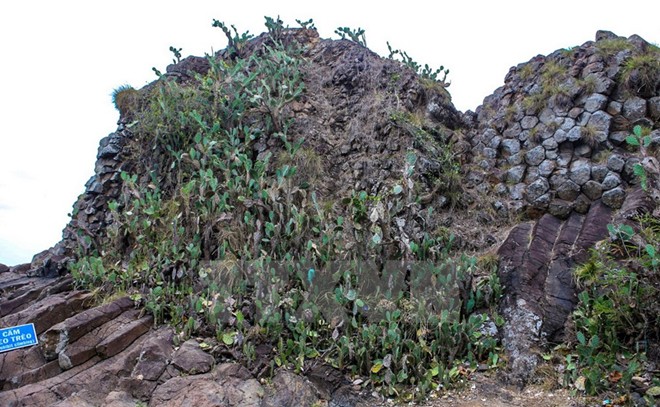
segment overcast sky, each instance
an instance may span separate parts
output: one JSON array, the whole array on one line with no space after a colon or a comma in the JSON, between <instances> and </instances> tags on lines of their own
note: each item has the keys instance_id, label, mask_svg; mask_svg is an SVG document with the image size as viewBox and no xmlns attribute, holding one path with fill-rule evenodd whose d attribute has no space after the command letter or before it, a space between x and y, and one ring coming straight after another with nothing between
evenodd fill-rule
<instances>
[{"instance_id":1,"label":"overcast sky","mask_svg":"<svg viewBox=\"0 0 660 407\"><path fill-rule=\"evenodd\" d=\"M364 2L356 1L216 1L194 0L180 1L120 0L106 1L38 0L3 1L0 7L0 76L2 83L0 96L0 263L12 265L31 261L32 255L59 242L73 204L93 172L98 141L115 129L118 115L111 103L111 90L125 83L139 88L156 78L151 67L163 70L172 58L169 46L183 48L183 55L202 55L226 46L222 31L210 26L214 18L255 34L263 31L264 16L280 17L294 27L296 19L313 19L322 37L335 37L334 30L340 26L365 28L368 47L382 55L387 55L386 41L410 54L415 60L437 67L441 64L450 69L451 93L458 110L474 110L488 94L501 85L509 68L538 54L547 54L557 49L578 45L593 39L597 29L607 29L625 37L637 33L652 43L660 41L660 2L645 0L609 1L430 1Z\"/></svg>"}]
</instances>

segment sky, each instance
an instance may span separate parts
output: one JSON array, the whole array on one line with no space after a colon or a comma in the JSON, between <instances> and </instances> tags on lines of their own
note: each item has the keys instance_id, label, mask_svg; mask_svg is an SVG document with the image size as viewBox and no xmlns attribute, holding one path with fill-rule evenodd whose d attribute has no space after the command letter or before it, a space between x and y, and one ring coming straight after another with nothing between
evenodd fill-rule
<instances>
[{"instance_id":1,"label":"sky","mask_svg":"<svg viewBox=\"0 0 660 407\"><path fill-rule=\"evenodd\" d=\"M296 26L296 18L303 21L313 18L322 38L334 38L337 26L366 29L367 46L381 55L387 56L387 40L394 48L403 49L418 62L449 68L450 91L455 105L460 111L475 110L485 97L501 85L509 68L540 54L548 54L557 49L579 45L593 39L598 29L610 30L621 36L636 34L655 44L660 40L660 2L645 0L612 1L556 0L551 2L474 0L376 2L335 0L331 1L292 1L126 0L101 1L47 0L3 1L0 5L0 76L2 83L0 90L0 263L11 265L29 262L33 255L57 243L78 195L84 191L84 184L92 176L99 140L116 129L118 114L111 102L111 91L124 83L139 88L156 79L152 66L163 71L173 58L169 47L183 48L182 55L203 55L225 47L226 41L221 31L211 26L213 18L236 26L238 30L258 34L264 31L264 16L279 17L287 24Z\"/></svg>"}]
</instances>

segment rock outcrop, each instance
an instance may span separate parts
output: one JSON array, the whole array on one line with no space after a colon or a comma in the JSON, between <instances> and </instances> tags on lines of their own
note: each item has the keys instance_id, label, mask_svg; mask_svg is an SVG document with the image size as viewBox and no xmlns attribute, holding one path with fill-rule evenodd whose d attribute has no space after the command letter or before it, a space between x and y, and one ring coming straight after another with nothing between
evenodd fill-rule
<instances>
[{"instance_id":1,"label":"rock outcrop","mask_svg":"<svg viewBox=\"0 0 660 407\"><path fill-rule=\"evenodd\" d=\"M658 211L657 185L650 185L648 194L639 188L633 166L642 162L650 172L657 171L657 152L660 145L660 73L629 62L659 50L635 35L627 39L599 31L595 42L541 56L512 68L501 86L473 113L456 112L444 87L424 85L413 72L395 61L381 58L354 42L323 40L309 29L289 33L295 40L307 42L307 95L287 107L295 118L291 133L305 136L308 149L324 160L298 164L323 195L338 197L353 189L379 193L401 178L407 151L416 151L422 197L415 205L436 210L440 215L425 222L412 218L405 231L410 237L439 226L470 229L457 239L472 249L487 249L499 243L499 275L505 289L501 310L506 320L502 340L511 357L512 379L524 384L538 362L538 351L548 344L564 341L564 326L578 299L571 269L585 259L589 248L607 236L606 224L624 220L624 213ZM101 140L94 175L75 204L71 220L59 245L34 257L32 264L9 268L0 264L0 326L33 322L40 337L40 346L0 354L0 405L99 405L128 406L140 401L156 406L195 405L245 406L312 405L323 401L335 405L371 405L345 382L341 373L324 365L309 370L305 378L280 369L269 386L261 382L257 374L212 352L213 347L192 339L177 346L179 338L167 327L154 328L152 318L136 307L131 297L120 297L99 305L93 293L76 290L66 270L79 249L99 252L113 219L108 203L118 198L122 189L121 172L135 169L136 160L129 146L134 141L128 118L123 117L116 132ZM466 212L467 225L453 225L454 216L446 213L451 199L432 184L441 174L437 146L450 143L463 166L464 194L457 206ZM206 59L191 57L168 68L166 75L184 82L209 69ZM645 128L651 140L644 154L628 148L625 139L637 124ZM523 217L500 243L491 234L487 240L470 239L474 234L503 228L495 219L507 219ZM272 149L274 140L256 139L254 145L255 155ZM424 128L423 121L434 122L434 128ZM248 46L258 47L261 36Z\"/></svg>"}]
</instances>

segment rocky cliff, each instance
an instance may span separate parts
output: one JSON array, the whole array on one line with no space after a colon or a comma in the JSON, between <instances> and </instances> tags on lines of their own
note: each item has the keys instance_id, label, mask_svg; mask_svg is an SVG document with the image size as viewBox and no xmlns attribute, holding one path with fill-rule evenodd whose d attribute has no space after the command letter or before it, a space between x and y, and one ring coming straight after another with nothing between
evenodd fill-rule
<instances>
[{"instance_id":1,"label":"rocky cliff","mask_svg":"<svg viewBox=\"0 0 660 407\"><path fill-rule=\"evenodd\" d=\"M199 297L189 311L163 310L156 302L178 298L176 293L157 295L153 288L186 281L192 291L207 293L211 284L230 285L225 273L208 282L206 265L268 258L283 261L292 253L312 264L359 258L375 259L378 279L388 270L387 262L444 261L446 251L494 255L504 296L498 301L479 303L483 307L498 307L506 322L493 337L502 340L509 359L507 378L526 384L548 345L571 340L570 316L578 300L573 268L587 260L589 249L609 236L607 224L635 224L634 216L644 213L659 217L660 73L658 50L639 37L621 38L609 32L597 32L596 41L534 58L511 69L504 82L474 113L456 111L443 82L420 74L399 61L381 58L356 42L320 39L313 29L273 31L220 52L213 58L190 57L170 66L160 80L133 94L116 131L100 142L94 174L76 203L60 244L34 258L32 264L1 269L1 326L35 322L41 346L1 354L0 400L2 405L132 405L139 400L155 405L179 405L194 398L210 405L309 405L324 399L341 406L365 402L340 372L325 365L301 368L305 378L277 369L270 387L259 382L268 363L245 362L245 355L234 348L236 321L217 327L200 317L207 304L218 305L218 296ZM495 281L481 265L481 270L456 286L456 299L475 299L480 279ZM234 306L232 296L222 299L232 313L257 326L257 313L249 303ZM273 360L273 342L255 341L257 360ZM181 335L166 327L151 327L177 315L185 322ZM189 104L190 116L168 115L168 100ZM211 137L222 126L236 131L227 147ZM294 62L272 44L293 44L303 63ZM642 149L633 149L627 139L636 127L644 129ZM206 120L197 98L209 99L218 124ZM408 288L416 278L414 266L400 266ZM150 218L130 218L158 199ZM132 295L99 298L120 286ZM382 360L379 369L369 365L376 381L379 370L397 372ZM278 164L255 175L255 164L261 162ZM98 292L79 290L84 282L98 284ZM334 324L327 335L343 335L346 328ZM268 80L276 74L289 81L284 87ZM650 335L649 347L657 353L658 337ZM228 158L224 163L207 163L205 157ZM456 316L475 311L459 304ZM232 78L239 78L245 84L237 91ZM169 120L179 120L174 128L162 129ZM252 88L250 71L261 81ZM212 73L222 82L204 82ZM285 290L301 289L290 281ZM382 385L387 387L392 379L384 375ZM104 271L91 279L89 270ZM646 177L640 187L640 165ZM272 52L265 61L254 57ZM298 93L292 84L305 83ZM199 190L199 202L189 200ZM79 258L91 258L83 268ZM185 93L198 86L202 93Z\"/></svg>"}]
</instances>

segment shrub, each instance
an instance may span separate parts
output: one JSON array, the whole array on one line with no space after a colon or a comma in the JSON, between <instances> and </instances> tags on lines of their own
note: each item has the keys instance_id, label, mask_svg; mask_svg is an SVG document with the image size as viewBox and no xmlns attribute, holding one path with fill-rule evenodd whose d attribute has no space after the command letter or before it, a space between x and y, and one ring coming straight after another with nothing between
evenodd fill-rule
<instances>
[{"instance_id":1,"label":"shrub","mask_svg":"<svg viewBox=\"0 0 660 407\"><path fill-rule=\"evenodd\" d=\"M127 117L132 115L138 107L139 99L139 92L129 85L125 84L113 90L112 95L112 101L115 107L120 113L121 117Z\"/></svg>"},{"instance_id":2,"label":"shrub","mask_svg":"<svg viewBox=\"0 0 660 407\"><path fill-rule=\"evenodd\" d=\"M643 97L650 97L656 94L657 90L660 85L660 51L652 50L647 53L631 57L625 61L620 73L622 82L628 91L635 95Z\"/></svg>"}]
</instances>

